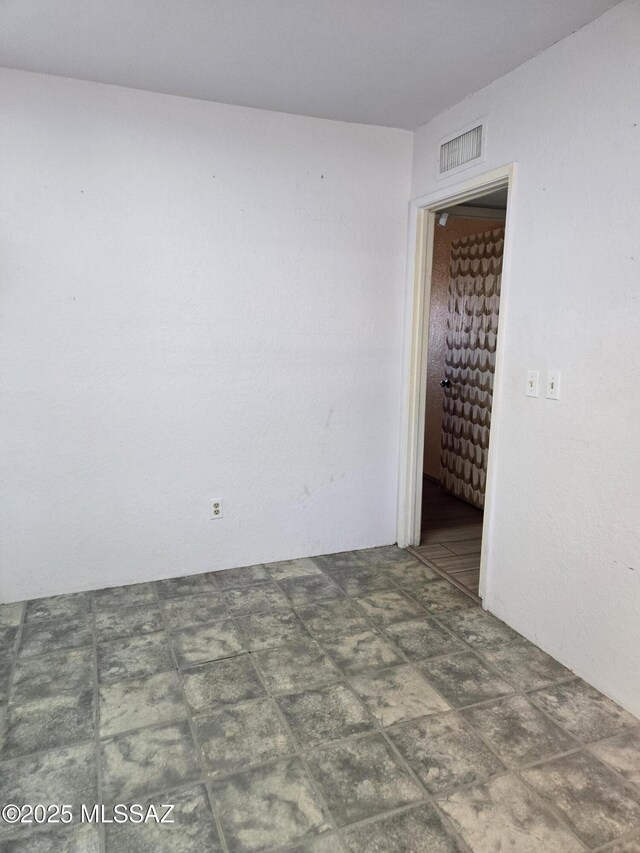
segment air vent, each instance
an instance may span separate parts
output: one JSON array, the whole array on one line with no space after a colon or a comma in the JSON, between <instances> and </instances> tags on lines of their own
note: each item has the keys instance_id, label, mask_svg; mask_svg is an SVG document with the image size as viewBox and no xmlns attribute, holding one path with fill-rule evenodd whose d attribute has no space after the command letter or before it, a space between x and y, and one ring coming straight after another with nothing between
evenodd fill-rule
<instances>
[{"instance_id":1,"label":"air vent","mask_svg":"<svg viewBox=\"0 0 640 853\"><path fill-rule=\"evenodd\" d=\"M439 170L441 175L480 158L482 154L483 134L483 125L480 124L440 145L440 155Z\"/></svg>"}]
</instances>

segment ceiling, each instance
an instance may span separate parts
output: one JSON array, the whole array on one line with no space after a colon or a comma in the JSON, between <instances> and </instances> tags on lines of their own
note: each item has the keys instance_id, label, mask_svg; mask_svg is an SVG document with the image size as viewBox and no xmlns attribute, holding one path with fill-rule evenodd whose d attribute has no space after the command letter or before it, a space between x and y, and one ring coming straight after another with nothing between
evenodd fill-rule
<instances>
[{"instance_id":1,"label":"ceiling","mask_svg":"<svg viewBox=\"0 0 640 853\"><path fill-rule=\"evenodd\" d=\"M15 68L297 114L413 129L614 6L618 0L359 0L0 0L0 65Z\"/></svg>"}]
</instances>

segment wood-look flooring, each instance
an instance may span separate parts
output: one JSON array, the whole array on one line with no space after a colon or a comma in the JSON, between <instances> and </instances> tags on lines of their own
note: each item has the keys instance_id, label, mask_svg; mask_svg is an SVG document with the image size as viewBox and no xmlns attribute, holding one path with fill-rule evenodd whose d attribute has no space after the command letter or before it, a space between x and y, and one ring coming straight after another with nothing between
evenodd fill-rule
<instances>
[{"instance_id":1,"label":"wood-look flooring","mask_svg":"<svg viewBox=\"0 0 640 853\"><path fill-rule=\"evenodd\" d=\"M456 585L477 598L479 594L479 578L483 512L476 508L452 496L433 480L425 477L423 483L422 516L422 532L420 545L411 550Z\"/></svg>"}]
</instances>

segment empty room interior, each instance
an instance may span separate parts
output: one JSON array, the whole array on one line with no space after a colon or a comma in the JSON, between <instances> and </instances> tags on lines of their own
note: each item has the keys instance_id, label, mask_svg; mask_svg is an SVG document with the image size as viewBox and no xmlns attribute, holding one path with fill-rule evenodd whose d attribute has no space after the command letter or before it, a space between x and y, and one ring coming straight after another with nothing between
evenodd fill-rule
<instances>
[{"instance_id":1,"label":"empty room interior","mask_svg":"<svg viewBox=\"0 0 640 853\"><path fill-rule=\"evenodd\" d=\"M634 0L448 0L188 0L6 1L0 4L0 853L640 853L640 380L636 343L640 314L640 5Z\"/></svg>"}]
</instances>

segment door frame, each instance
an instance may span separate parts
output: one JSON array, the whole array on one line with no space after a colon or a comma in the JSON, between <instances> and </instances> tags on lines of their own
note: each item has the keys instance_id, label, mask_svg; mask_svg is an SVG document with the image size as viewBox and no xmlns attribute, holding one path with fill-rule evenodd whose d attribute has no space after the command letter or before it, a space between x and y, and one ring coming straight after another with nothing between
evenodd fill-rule
<instances>
[{"instance_id":1,"label":"door frame","mask_svg":"<svg viewBox=\"0 0 640 853\"><path fill-rule=\"evenodd\" d=\"M504 341L509 323L508 311L513 203L516 164L512 163L456 184L440 189L413 201L410 205L408 263L406 298L406 342L403 363L403 402L399 462L397 529L397 542L400 547L416 546L420 543L422 503L422 477L424 445L429 314L436 210L469 201L486 192L507 187L508 191L501 286L499 331L497 340L492 407L492 423L489 443L480 571L480 596L485 599L491 557L495 491L498 474L495 449L499 439L501 401L503 393Z\"/></svg>"}]
</instances>

